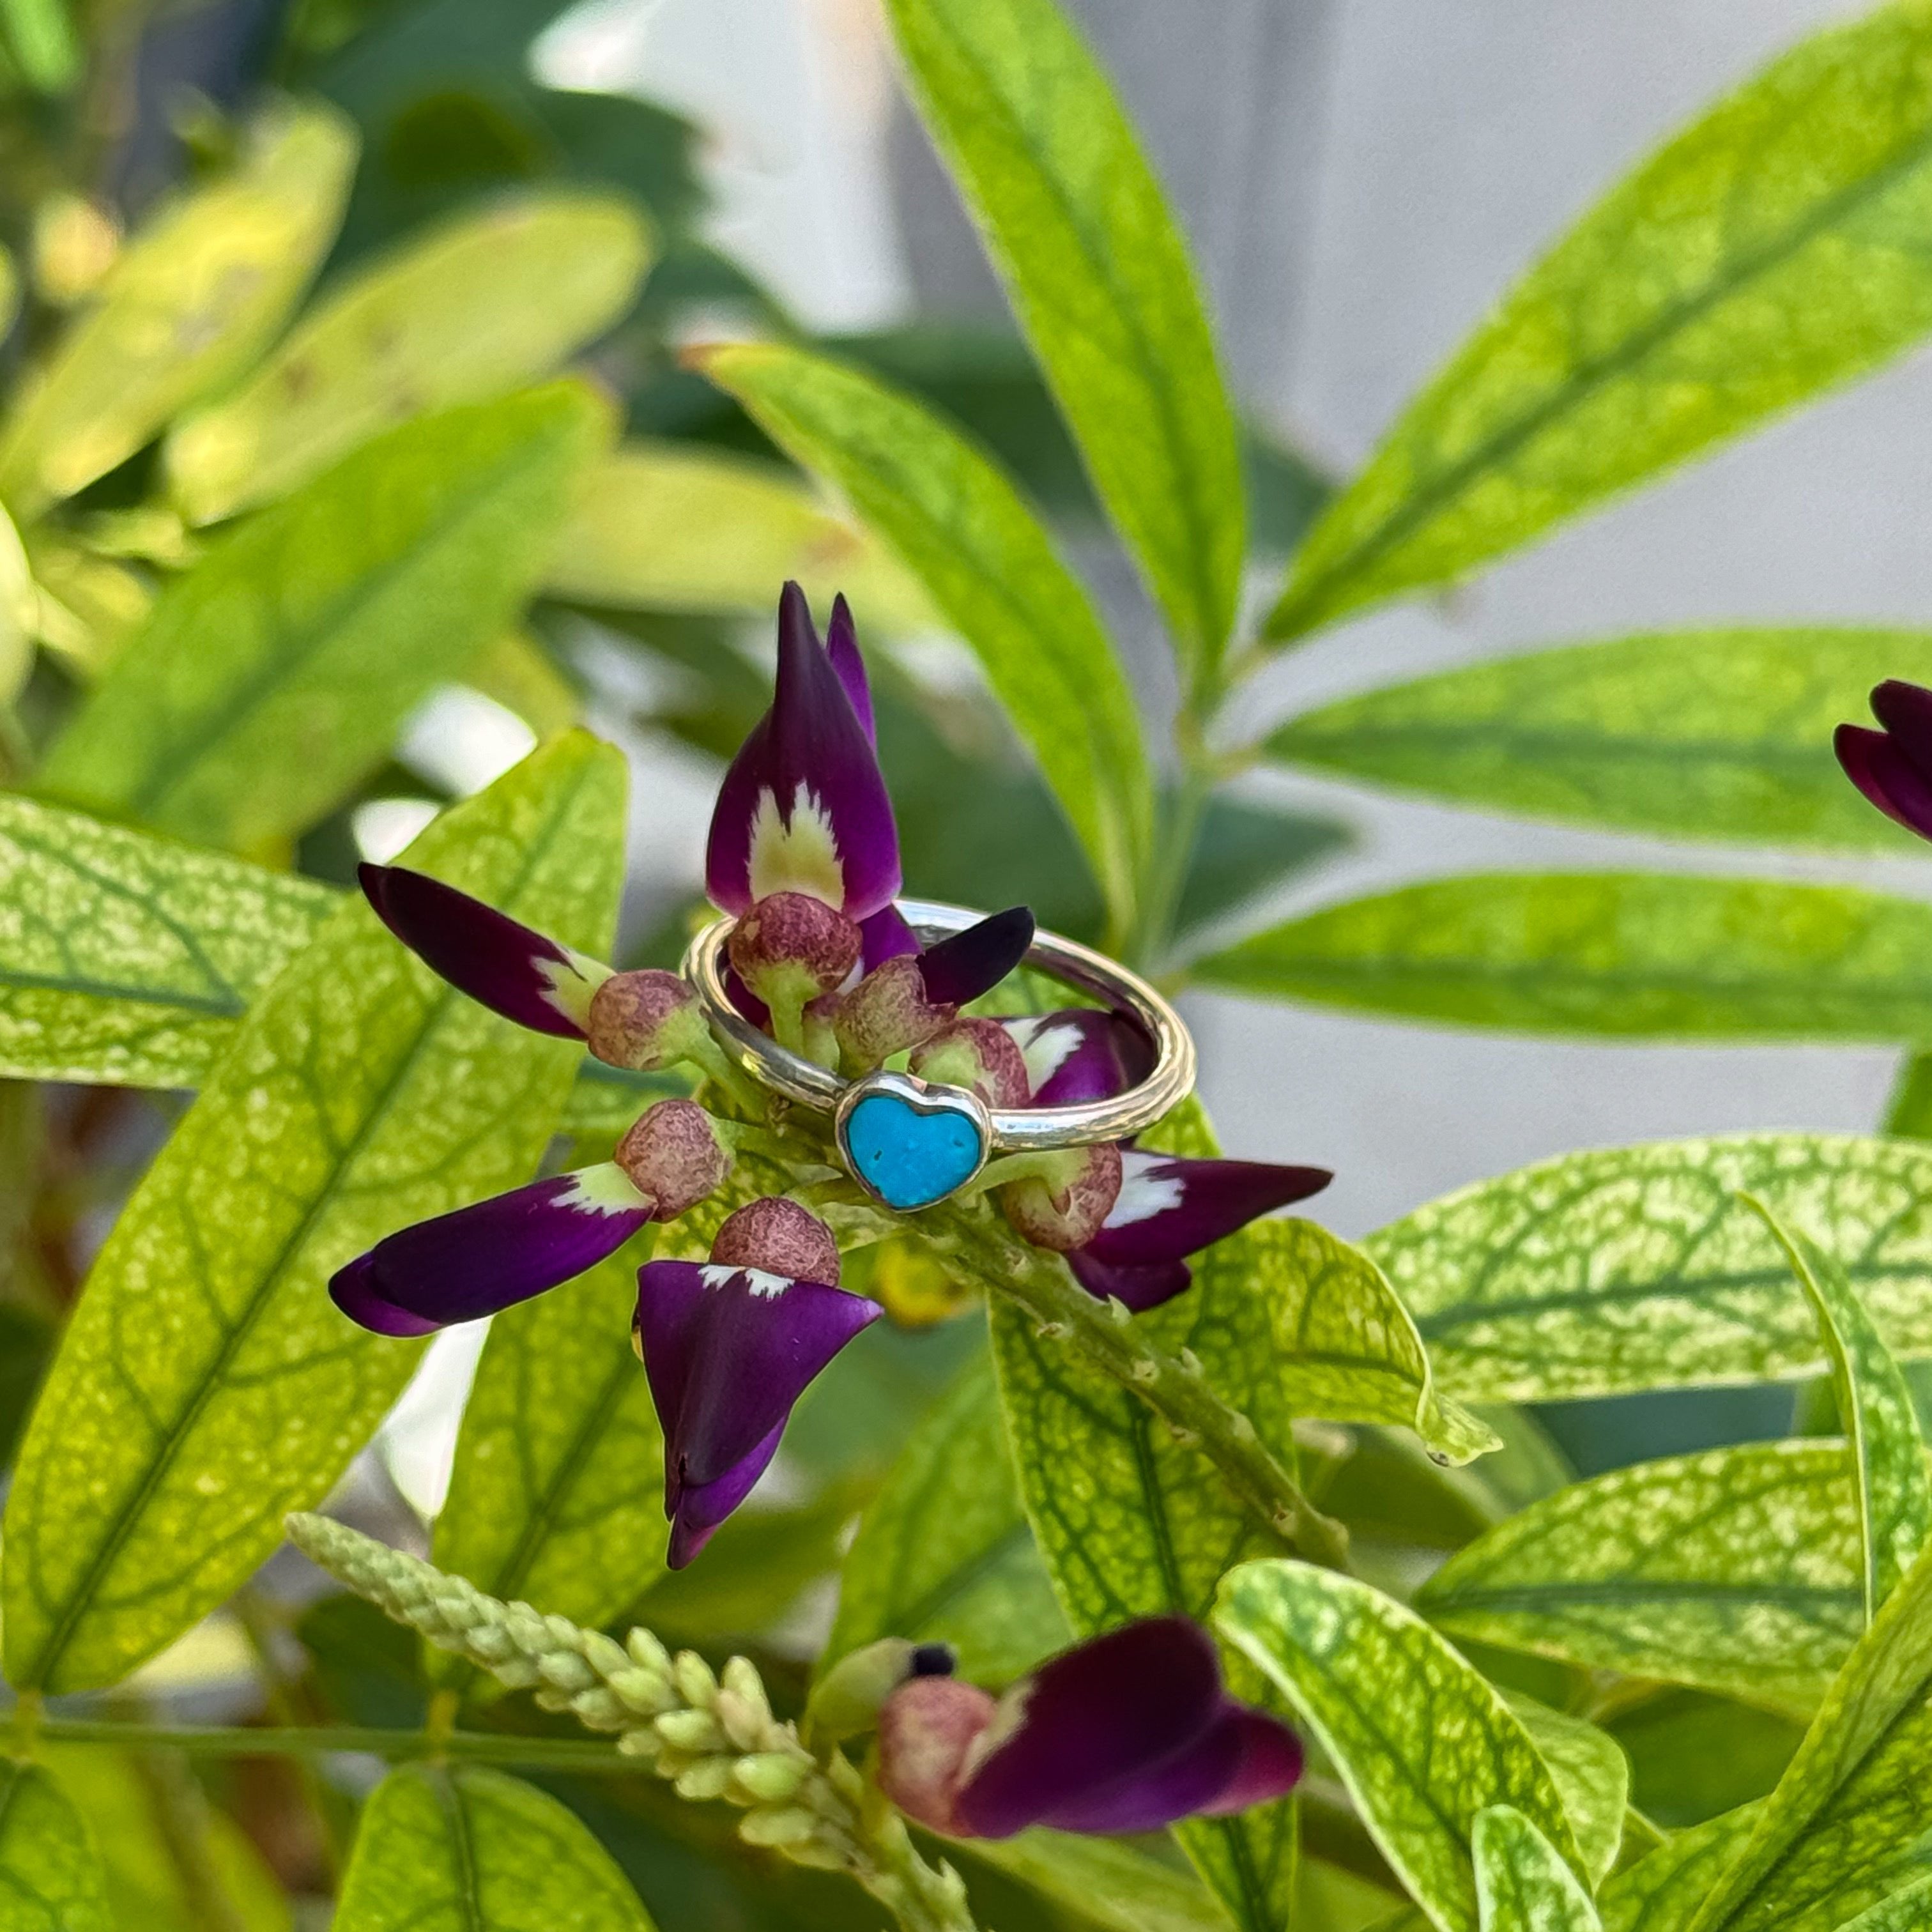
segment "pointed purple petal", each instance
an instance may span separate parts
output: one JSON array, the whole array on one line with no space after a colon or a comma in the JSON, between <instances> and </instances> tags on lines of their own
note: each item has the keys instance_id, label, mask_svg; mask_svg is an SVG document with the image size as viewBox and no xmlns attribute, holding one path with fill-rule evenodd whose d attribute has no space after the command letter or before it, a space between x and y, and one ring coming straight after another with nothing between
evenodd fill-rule
<instances>
[{"instance_id":1,"label":"pointed purple petal","mask_svg":"<svg viewBox=\"0 0 1932 1932\"><path fill-rule=\"evenodd\" d=\"M894 904L889 904L860 922L862 940L861 974L868 973L891 958L919 953L922 946L918 936Z\"/></svg>"},{"instance_id":2,"label":"pointed purple petal","mask_svg":"<svg viewBox=\"0 0 1932 1932\"><path fill-rule=\"evenodd\" d=\"M781 600L778 667L773 704L742 746L722 781L712 821L706 854L707 892L723 910L741 915L759 898L793 890L821 898L858 922L890 904L902 883L898 844L889 796L872 748L832 662L816 637L802 590L789 583Z\"/></svg>"},{"instance_id":3,"label":"pointed purple petal","mask_svg":"<svg viewBox=\"0 0 1932 1932\"><path fill-rule=\"evenodd\" d=\"M358 869L358 879L369 902L391 932L443 979L494 1012L538 1032L580 1040L585 1036L590 1000L609 970L439 880L407 868L364 863Z\"/></svg>"},{"instance_id":4,"label":"pointed purple petal","mask_svg":"<svg viewBox=\"0 0 1932 1932\"><path fill-rule=\"evenodd\" d=\"M607 1165L545 1180L403 1229L339 1271L329 1284L332 1297L350 1318L384 1333L382 1307L400 1310L430 1328L479 1318L561 1285L611 1253L650 1218L649 1204L616 1167Z\"/></svg>"},{"instance_id":5,"label":"pointed purple petal","mask_svg":"<svg viewBox=\"0 0 1932 1932\"><path fill-rule=\"evenodd\" d=\"M1020 906L995 914L922 951L918 956L919 972L929 1000L962 1006L991 991L1021 963L1032 943L1036 926L1030 908Z\"/></svg>"},{"instance_id":6,"label":"pointed purple petal","mask_svg":"<svg viewBox=\"0 0 1932 1932\"><path fill-rule=\"evenodd\" d=\"M1834 734L1834 748L1839 763L1851 781L1872 804L1902 826L1923 837L1932 838L1932 785L1894 740L1882 733L1856 725L1840 724Z\"/></svg>"},{"instance_id":7,"label":"pointed purple petal","mask_svg":"<svg viewBox=\"0 0 1932 1932\"><path fill-rule=\"evenodd\" d=\"M1932 780L1932 690L1901 680L1888 680L1874 688L1869 699L1873 712L1901 754L1928 780Z\"/></svg>"},{"instance_id":8,"label":"pointed purple petal","mask_svg":"<svg viewBox=\"0 0 1932 1932\"><path fill-rule=\"evenodd\" d=\"M1225 1816L1285 1796L1298 1784L1304 1767L1304 1752L1300 1738L1279 1719L1230 1699L1220 1724L1234 1728L1240 1740L1240 1756L1233 1777L1214 1802L1199 1808L1204 1816Z\"/></svg>"},{"instance_id":9,"label":"pointed purple petal","mask_svg":"<svg viewBox=\"0 0 1932 1932\"><path fill-rule=\"evenodd\" d=\"M723 1522L750 1494L776 1455L786 1424L782 1420L758 1445L722 1476L706 1484L680 1483L674 1470L667 1473L666 1514L672 1523L666 1565L672 1570L684 1568L703 1549Z\"/></svg>"},{"instance_id":10,"label":"pointed purple petal","mask_svg":"<svg viewBox=\"0 0 1932 1932\"><path fill-rule=\"evenodd\" d=\"M1192 1286L1192 1273L1185 1260L1142 1267L1112 1266L1096 1259L1088 1248L1069 1251L1064 1257L1077 1281L1097 1299L1117 1298L1132 1312L1144 1312L1172 1299Z\"/></svg>"},{"instance_id":11,"label":"pointed purple petal","mask_svg":"<svg viewBox=\"0 0 1932 1932\"><path fill-rule=\"evenodd\" d=\"M1223 1698L1214 1648L1202 1630L1185 1618L1171 1617L1138 1622L1076 1646L1050 1660L1005 1695L989 1736L1011 1715L1011 1729L965 1780L956 1796L956 1809L962 1822L979 1835L1002 1838L1047 1817L1076 1814L1080 1807L1151 1778L1203 1738L1220 1714ZM1204 1786L1203 1801L1223 1787L1239 1756L1235 1752Z\"/></svg>"},{"instance_id":12,"label":"pointed purple petal","mask_svg":"<svg viewBox=\"0 0 1932 1932\"><path fill-rule=\"evenodd\" d=\"M1123 1184L1113 1210L1084 1251L1095 1262L1115 1267L1148 1268L1177 1261L1208 1246L1260 1216L1320 1191L1333 1177L1324 1169L1233 1160L1188 1160L1128 1148L1123 1151Z\"/></svg>"},{"instance_id":13,"label":"pointed purple petal","mask_svg":"<svg viewBox=\"0 0 1932 1932\"><path fill-rule=\"evenodd\" d=\"M1022 1049L1032 1084L1032 1104L1040 1106L1067 1106L1111 1097L1142 1080L1151 1067L1152 1055L1139 1029L1117 1014L1091 1009L1070 1009L1047 1015L1003 1022Z\"/></svg>"},{"instance_id":14,"label":"pointed purple petal","mask_svg":"<svg viewBox=\"0 0 1932 1932\"><path fill-rule=\"evenodd\" d=\"M416 1337L436 1332L440 1324L416 1316L383 1299L373 1285L374 1256L368 1252L338 1270L328 1285L331 1298L340 1310L358 1325L373 1332L392 1337Z\"/></svg>"},{"instance_id":15,"label":"pointed purple petal","mask_svg":"<svg viewBox=\"0 0 1932 1932\"><path fill-rule=\"evenodd\" d=\"M826 651L868 742L876 747L878 732L867 674L856 639L856 628L847 599L842 593L836 596L826 634Z\"/></svg>"},{"instance_id":16,"label":"pointed purple petal","mask_svg":"<svg viewBox=\"0 0 1932 1932\"><path fill-rule=\"evenodd\" d=\"M1150 1765L1088 1790L1070 1792L1039 1817L1039 1823L1069 1832L1109 1834L1156 1831L1207 1808L1229 1789L1240 1772L1244 1753L1241 1732L1234 1724L1216 1722L1192 1744L1157 1764Z\"/></svg>"}]
</instances>

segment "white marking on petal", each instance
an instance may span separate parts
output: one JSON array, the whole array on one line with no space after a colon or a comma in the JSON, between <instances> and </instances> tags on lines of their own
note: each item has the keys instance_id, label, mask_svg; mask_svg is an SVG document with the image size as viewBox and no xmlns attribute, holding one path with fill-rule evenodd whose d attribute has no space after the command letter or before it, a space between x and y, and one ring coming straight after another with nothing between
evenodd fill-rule
<instances>
[{"instance_id":1,"label":"white marking on petal","mask_svg":"<svg viewBox=\"0 0 1932 1932\"><path fill-rule=\"evenodd\" d=\"M772 788L760 789L749 832L749 886L754 901L779 892L796 892L817 898L836 909L842 909L844 901L844 872L831 815L818 795L802 780L796 786L789 813L783 812Z\"/></svg>"},{"instance_id":2,"label":"white marking on petal","mask_svg":"<svg viewBox=\"0 0 1932 1932\"><path fill-rule=\"evenodd\" d=\"M734 1280L742 1276L751 1294L760 1298L775 1299L781 1298L792 1284L790 1278L754 1268L706 1263L700 1264L700 1277L707 1289L723 1289Z\"/></svg>"},{"instance_id":3,"label":"white marking on petal","mask_svg":"<svg viewBox=\"0 0 1932 1932\"><path fill-rule=\"evenodd\" d=\"M1140 1223L1180 1207L1184 1196L1184 1182L1173 1169L1171 1157L1129 1148L1122 1151L1122 1183L1115 1204L1102 1224L1104 1228L1112 1230Z\"/></svg>"},{"instance_id":4,"label":"white marking on petal","mask_svg":"<svg viewBox=\"0 0 1932 1932\"><path fill-rule=\"evenodd\" d=\"M1010 1026L1021 1048L1032 1090L1036 1093L1078 1048L1082 1037L1079 1025L1063 1020L1034 1019Z\"/></svg>"},{"instance_id":5,"label":"white marking on petal","mask_svg":"<svg viewBox=\"0 0 1932 1932\"><path fill-rule=\"evenodd\" d=\"M591 999L599 986L613 974L613 969L602 962L566 949L567 957L561 960L532 956L530 963L544 986L540 997L575 1024L586 1026Z\"/></svg>"},{"instance_id":6,"label":"white marking on petal","mask_svg":"<svg viewBox=\"0 0 1932 1932\"><path fill-rule=\"evenodd\" d=\"M555 1204L588 1214L610 1215L634 1212L650 1204L644 1196L615 1164L606 1163L577 1172L567 1177L572 1186L556 1197Z\"/></svg>"}]
</instances>

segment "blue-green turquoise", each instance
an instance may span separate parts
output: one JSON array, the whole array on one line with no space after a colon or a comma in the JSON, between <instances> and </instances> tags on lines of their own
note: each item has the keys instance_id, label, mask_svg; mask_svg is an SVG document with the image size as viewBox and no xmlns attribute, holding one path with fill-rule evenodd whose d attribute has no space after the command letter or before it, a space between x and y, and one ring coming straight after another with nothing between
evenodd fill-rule
<instances>
[{"instance_id":1,"label":"blue-green turquoise","mask_svg":"<svg viewBox=\"0 0 1932 1932\"><path fill-rule=\"evenodd\" d=\"M845 1149L854 1171L890 1207L906 1212L940 1201L971 1177L982 1157L979 1130L976 1122L964 1112L949 1109L922 1113L896 1095L874 1093L860 1100L846 1118L844 1129Z\"/></svg>"}]
</instances>

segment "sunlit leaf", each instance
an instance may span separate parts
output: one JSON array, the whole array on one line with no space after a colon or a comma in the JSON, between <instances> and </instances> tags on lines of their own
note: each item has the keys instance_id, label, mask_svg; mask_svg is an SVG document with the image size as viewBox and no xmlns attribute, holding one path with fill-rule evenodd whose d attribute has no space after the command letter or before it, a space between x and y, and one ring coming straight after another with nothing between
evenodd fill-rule
<instances>
[{"instance_id":1,"label":"sunlit leaf","mask_svg":"<svg viewBox=\"0 0 1932 1932\"><path fill-rule=\"evenodd\" d=\"M1342 1777L1383 1854L1442 1932L1477 1932L1480 1921L1468 1840L1478 1814L1491 1805L1511 1804L1535 1825L1580 1878L1584 1870L1555 1780L1522 1726L1492 1687L1414 1614L1359 1580L1288 1559L1244 1563L1220 1586L1214 1624L1280 1688Z\"/></svg>"},{"instance_id":2,"label":"sunlit leaf","mask_svg":"<svg viewBox=\"0 0 1932 1932\"><path fill-rule=\"evenodd\" d=\"M1486 1808L1476 1816L1471 1838L1481 1932L1600 1932L1600 1923L1588 1892L1543 1834L1521 1812L1507 1804Z\"/></svg>"},{"instance_id":3,"label":"sunlit leaf","mask_svg":"<svg viewBox=\"0 0 1932 1932\"><path fill-rule=\"evenodd\" d=\"M956 1861L962 1853L1018 1880L1070 1916L1074 1923L1105 1932L1228 1932L1228 1918L1192 1873L1154 1856L1132 1840L1082 1836L1037 1827L1006 1840L977 1840L947 1850Z\"/></svg>"},{"instance_id":4,"label":"sunlit leaf","mask_svg":"<svg viewBox=\"0 0 1932 1932\"><path fill-rule=\"evenodd\" d=\"M518 1029L437 981L358 901L347 904L263 995L120 1216L95 1266L29 1427L8 1504L4 1547L4 1646L9 1681L59 1690L111 1683L225 1598L276 1546L284 1513L316 1502L342 1473L410 1375L419 1348L355 1329L322 1292L332 1270L393 1228L529 1179L558 1117L574 1069L572 1045ZM615 752L578 734L558 740L431 825L410 849L410 860L571 944L595 952L608 944L622 865L623 762Z\"/></svg>"},{"instance_id":5,"label":"sunlit leaf","mask_svg":"<svg viewBox=\"0 0 1932 1932\"><path fill-rule=\"evenodd\" d=\"M10 1932L113 1932L100 1858L80 1815L49 1771L33 1764L0 1762L0 1922Z\"/></svg>"},{"instance_id":6,"label":"sunlit leaf","mask_svg":"<svg viewBox=\"0 0 1932 1932\"><path fill-rule=\"evenodd\" d=\"M162 595L146 626L126 646L48 755L41 782L49 793L203 842L252 850L313 824L381 762L407 712L439 682L456 676L496 637L541 568L553 528L603 429L603 411L585 390L566 382L404 424L358 452L297 494L241 526Z\"/></svg>"},{"instance_id":7,"label":"sunlit leaf","mask_svg":"<svg viewBox=\"0 0 1932 1932\"><path fill-rule=\"evenodd\" d=\"M1603 1670L1694 1684L1805 1714L1814 1710L1856 1640L1863 1620L1858 1510L1845 1444L1836 1439L1750 1444L1635 1465L1569 1487L1504 1520L1450 1558L1418 1592L1416 1606L1450 1633Z\"/></svg>"},{"instance_id":8,"label":"sunlit leaf","mask_svg":"<svg viewBox=\"0 0 1932 1932\"><path fill-rule=\"evenodd\" d=\"M1721 100L1601 200L1508 295L1398 418L1376 454L1326 515L1304 548L1268 628L1288 637L1370 601L1455 577L1607 496L1898 353L1932 323L1932 17L1918 4L1893 5L1808 40Z\"/></svg>"},{"instance_id":9,"label":"sunlit leaf","mask_svg":"<svg viewBox=\"0 0 1932 1932\"><path fill-rule=\"evenodd\" d=\"M1504 1699L1547 1766L1562 1801L1585 1874L1592 1888L1600 1884L1617 1859L1623 1843L1630 1786L1630 1768L1622 1749L1610 1734L1585 1720L1555 1709L1519 1693L1505 1690Z\"/></svg>"},{"instance_id":10,"label":"sunlit leaf","mask_svg":"<svg viewBox=\"0 0 1932 1932\"><path fill-rule=\"evenodd\" d=\"M1860 1531L1864 1610L1868 1623L1923 1546L1932 1528L1932 1485L1910 1389L1836 1258L1796 1228L1787 1227L1761 1202L1747 1197L1777 1236L1816 1312L1827 1352L1839 1412L1848 1433Z\"/></svg>"},{"instance_id":11,"label":"sunlit leaf","mask_svg":"<svg viewBox=\"0 0 1932 1932\"><path fill-rule=\"evenodd\" d=\"M991 685L1053 790L1118 920L1130 912L1153 812L1152 780L1132 692L1086 592L1056 554L1051 539L1004 476L977 449L917 403L855 371L798 350L760 344L710 351L700 366L803 466L824 474L920 580L934 606L974 650Z\"/></svg>"},{"instance_id":12,"label":"sunlit leaf","mask_svg":"<svg viewBox=\"0 0 1932 1932\"><path fill-rule=\"evenodd\" d=\"M1695 1039L1823 1039L1892 1042L1922 1040L1932 1026L1932 908L1920 902L1835 885L1645 873L1550 874L1500 873L1432 880L1307 914L1198 963L1200 977L1237 990L1354 1010L1528 1033Z\"/></svg>"},{"instance_id":13,"label":"sunlit leaf","mask_svg":"<svg viewBox=\"0 0 1932 1932\"><path fill-rule=\"evenodd\" d=\"M1244 556L1245 514L1238 427L1218 370L1216 351L1182 236L1110 82L1055 0L890 0L889 11L919 105L973 212L1101 497L1164 610L1190 682L1211 676L1232 626Z\"/></svg>"},{"instance_id":14,"label":"sunlit leaf","mask_svg":"<svg viewBox=\"0 0 1932 1932\"><path fill-rule=\"evenodd\" d=\"M1839 1258L1888 1347L1902 1357L1932 1354L1932 1148L1908 1142L1789 1134L1718 1137L1567 1155L1460 1190L1389 1226L1365 1243L1414 1316L1442 1388L1465 1402L1552 1400L1705 1383L1740 1383L1815 1374L1826 1365L1815 1322L1781 1250L1758 1218L1732 1196L1748 1190Z\"/></svg>"},{"instance_id":15,"label":"sunlit leaf","mask_svg":"<svg viewBox=\"0 0 1932 1932\"><path fill-rule=\"evenodd\" d=\"M688 444L629 441L589 471L557 537L544 586L552 596L594 605L772 616L778 586L788 579L800 580L818 608L844 592L863 632L928 628L936 620L919 585L872 536L832 513L787 471Z\"/></svg>"},{"instance_id":16,"label":"sunlit leaf","mask_svg":"<svg viewBox=\"0 0 1932 1932\"><path fill-rule=\"evenodd\" d=\"M1932 1927L1932 1880L1923 1881L1878 1902L1845 1924L1842 1932L1925 1932Z\"/></svg>"},{"instance_id":17,"label":"sunlit leaf","mask_svg":"<svg viewBox=\"0 0 1932 1932\"><path fill-rule=\"evenodd\" d=\"M630 1340L643 1250L628 1246L580 1279L494 1318L464 1411L447 1498L435 1526L433 1560L502 1599L527 1600L591 1628L612 1622L632 1604L661 1571L666 1529L663 1508L663 1440L646 1382ZM469 1680L474 1673L447 1652L428 1651L432 1678Z\"/></svg>"},{"instance_id":18,"label":"sunlit leaf","mask_svg":"<svg viewBox=\"0 0 1932 1932\"><path fill-rule=\"evenodd\" d=\"M412 1766L391 1772L366 1805L334 1923L334 1932L651 1932L651 1922L620 1868L587 1828L558 1801L521 1782L485 1769Z\"/></svg>"},{"instance_id":19,"label":"sunlit leaf","mask_svg":"<svg viewBox=\"0 0 1932 1932\"><path fill-rule=\"evenodd\" d=\"M527 192L468 212L336 283L236 394L178 422L169 437L165 456L173 496L191 523L202 524L282 496L370 437L415 415L494 396L544 376L614 322L632 303L651 256L647 225L627 200L608 193L558 188Z\"/></svg>"},{"instance_id":20,"label":"sunlit leaf","mask_svg":"<svg viewBox=\"0 0 1932 1932\"><path fill-rule=\"evenodd\" d=\"M1754 1826L1757 1807L1740 1807L1669 1837L1664 1844L1606 1881L1598 1902L1604 1932L1678 1932L1731 1862L1739 1854Z\"/></svg>"},{"instance_id":21,"label":"sunlit leaf","mask_svg":"<svg viewBox=\"0 0 1932 1932\"><path fill-rule=\"evenodd\" d=\"M1675 836L1879 848L1903 846L1906 836L1848 784L1831 752L1834 726L1867 716L1869 689L1888 676L1932 682L1932 635L1923 631L1812 627L1669 632L1576 645L1472 664L1348 698L1290 720L1269 735L1265 749L1275 758L1477 807Z\"/></svg>"},{"instance_id":22,"label":"sunlit leaf","mask_svg":"<svg viewBox=\"0 0 1932 1932\"><path fill-rule=\"evenodd\" d=\"M190 195L146 227L114 265L91 308L74 324L26 390L0 442L0 494L15 514L29 516L112 470L142 447L183 407L234 380L254 362L286 321L334 238L349 187L357 145L351 125L334 110L312 103L268 120L236 172Z\"/></svg>"}]
</instances>

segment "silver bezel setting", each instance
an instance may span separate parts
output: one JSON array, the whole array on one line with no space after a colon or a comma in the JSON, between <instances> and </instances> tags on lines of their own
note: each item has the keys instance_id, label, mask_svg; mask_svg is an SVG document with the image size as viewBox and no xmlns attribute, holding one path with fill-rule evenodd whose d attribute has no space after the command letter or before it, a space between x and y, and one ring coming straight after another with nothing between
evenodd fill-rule
<instances>
[{"instance_id":1,"label":"silver bezel setting","mask_svg":"<svg viewBox=\"0 0 1932 1932\"><path fill-rule=\"evenodd\" d=\"M947 1084L924 1082L910 1075L880 1069L848 1084L838 1103L834 1116L834 1142L848 1174L871 1198L893 1213L916 1213L950 1198L976 1178L986 1165L992 1145L991 1112L976 1094ZM920 1116L954 1113L970 1119L976 1130L980 1153L970 1171L944 1192L910 1208L887 1201L863 1172L853 1155L848 1139L848 1124L851 1114L864 1100L880 1095L896 1100Z\"/></svg>"}]
</instances>

